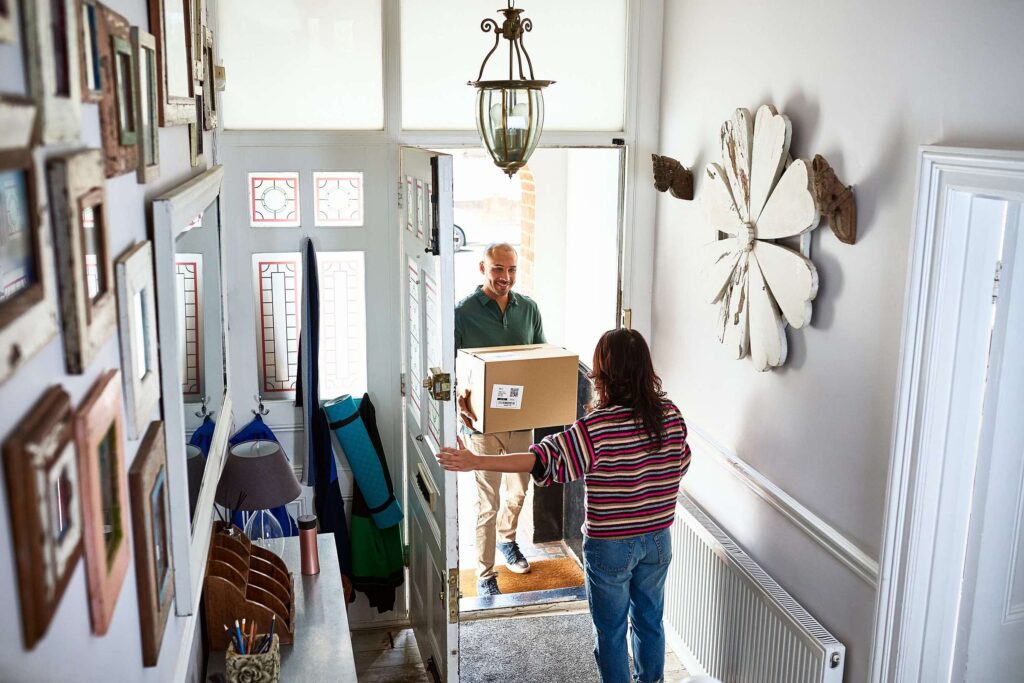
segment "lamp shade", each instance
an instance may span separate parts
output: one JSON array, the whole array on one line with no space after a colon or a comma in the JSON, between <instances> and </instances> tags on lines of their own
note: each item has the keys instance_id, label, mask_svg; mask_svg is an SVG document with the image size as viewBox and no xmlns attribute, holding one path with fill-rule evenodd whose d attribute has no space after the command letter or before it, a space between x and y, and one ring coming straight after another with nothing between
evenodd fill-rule
<instances>
[{"instance_id":1,"label":"lamp shade","mask_svg":"<svg viewBox=\"0 0 1024 683\"><path fill-rule=\"evenodd\" d=\"M294 501L301 493L301 487L295 477L290 463L278 442L266 440L255 440L236 444L229 449L228 456L218 484L215 499L218 504L226 508L247 511L273 508Z\"/></svg>"}]
</instances>

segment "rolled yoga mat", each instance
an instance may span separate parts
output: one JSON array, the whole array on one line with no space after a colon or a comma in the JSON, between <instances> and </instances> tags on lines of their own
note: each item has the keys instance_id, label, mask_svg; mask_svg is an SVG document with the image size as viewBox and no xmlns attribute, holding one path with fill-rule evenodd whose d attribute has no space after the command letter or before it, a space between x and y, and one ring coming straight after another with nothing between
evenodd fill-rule
<instances>
[{"instance_id":1,"label":"rolled yoga mat","mask_svg":"<svg viewBox=\"0 0 1024 683\"><path fill-rule=\"evenodd\" d=\"M322 403L328 419L330 428L336 434L365 500L374 523L380 530L391 527L402 521L403 513L384 473L386 465L374 447L359 413L357 401L349 394Z\"/></svg>"}]
</instances>

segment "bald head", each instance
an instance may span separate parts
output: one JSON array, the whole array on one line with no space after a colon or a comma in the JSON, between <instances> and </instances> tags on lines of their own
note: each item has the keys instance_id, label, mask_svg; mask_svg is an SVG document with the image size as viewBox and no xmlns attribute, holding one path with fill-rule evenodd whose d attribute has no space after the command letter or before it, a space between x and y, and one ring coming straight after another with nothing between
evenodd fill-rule
<instances>
[{"instance_id":1,"label":"bald head","mask_svg":"<svg viewBox=\"0 0 1024 683\"><path fill-rule=\"evenodd\" d=\"M484 253L484 257L480 264L480 270L484 278L483 287L485 294L501 303L506 300L515 282L517 269L517 252L511 244L505 243L495 243L488 246Z\"/></svg>"}]
</instances>

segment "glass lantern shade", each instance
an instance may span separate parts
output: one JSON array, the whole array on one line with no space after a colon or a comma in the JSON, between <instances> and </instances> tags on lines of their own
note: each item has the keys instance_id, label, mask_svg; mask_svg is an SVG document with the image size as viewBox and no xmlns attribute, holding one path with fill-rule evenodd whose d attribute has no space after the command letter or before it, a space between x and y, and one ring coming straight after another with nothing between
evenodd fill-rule
<instances>
[{"instance_id":1,"label":"glass lantern shade","mask_svg":"<svg viewBox=\"0 0 1024 683\"><path fill-rule=\"evenodd\" d=\"M480 84L477 90L477 102L476 121L479 134L494 162L511 178L528 160L538 143L543 126L544 114L544 102L541 87L525 87L515 88L504 86L490 87Z\"/></svg>"}]
</instances>

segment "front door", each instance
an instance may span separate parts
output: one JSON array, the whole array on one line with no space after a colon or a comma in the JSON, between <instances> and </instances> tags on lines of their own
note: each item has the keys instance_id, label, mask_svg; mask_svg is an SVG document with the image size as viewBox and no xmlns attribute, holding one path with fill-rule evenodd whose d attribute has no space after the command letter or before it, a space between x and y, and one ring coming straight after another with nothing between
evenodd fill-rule
<instances>
[{"instance_id":1,"label":"front door","mask_svg":"<svg viewBox=\"0 0 1024 683\"><path fill-rule=\"evenodd\" d=\"M399 214L402 249L404 380L406 465L410 594L409 615L423 662L439 681L458 681L458 511L455 474L443 470L435 459L440 447L456 445L456 418L451 381L454 371L454 261L452 157L416 148L402 147L400 153L401 208Z\"/></svg>"}]
</instances>

